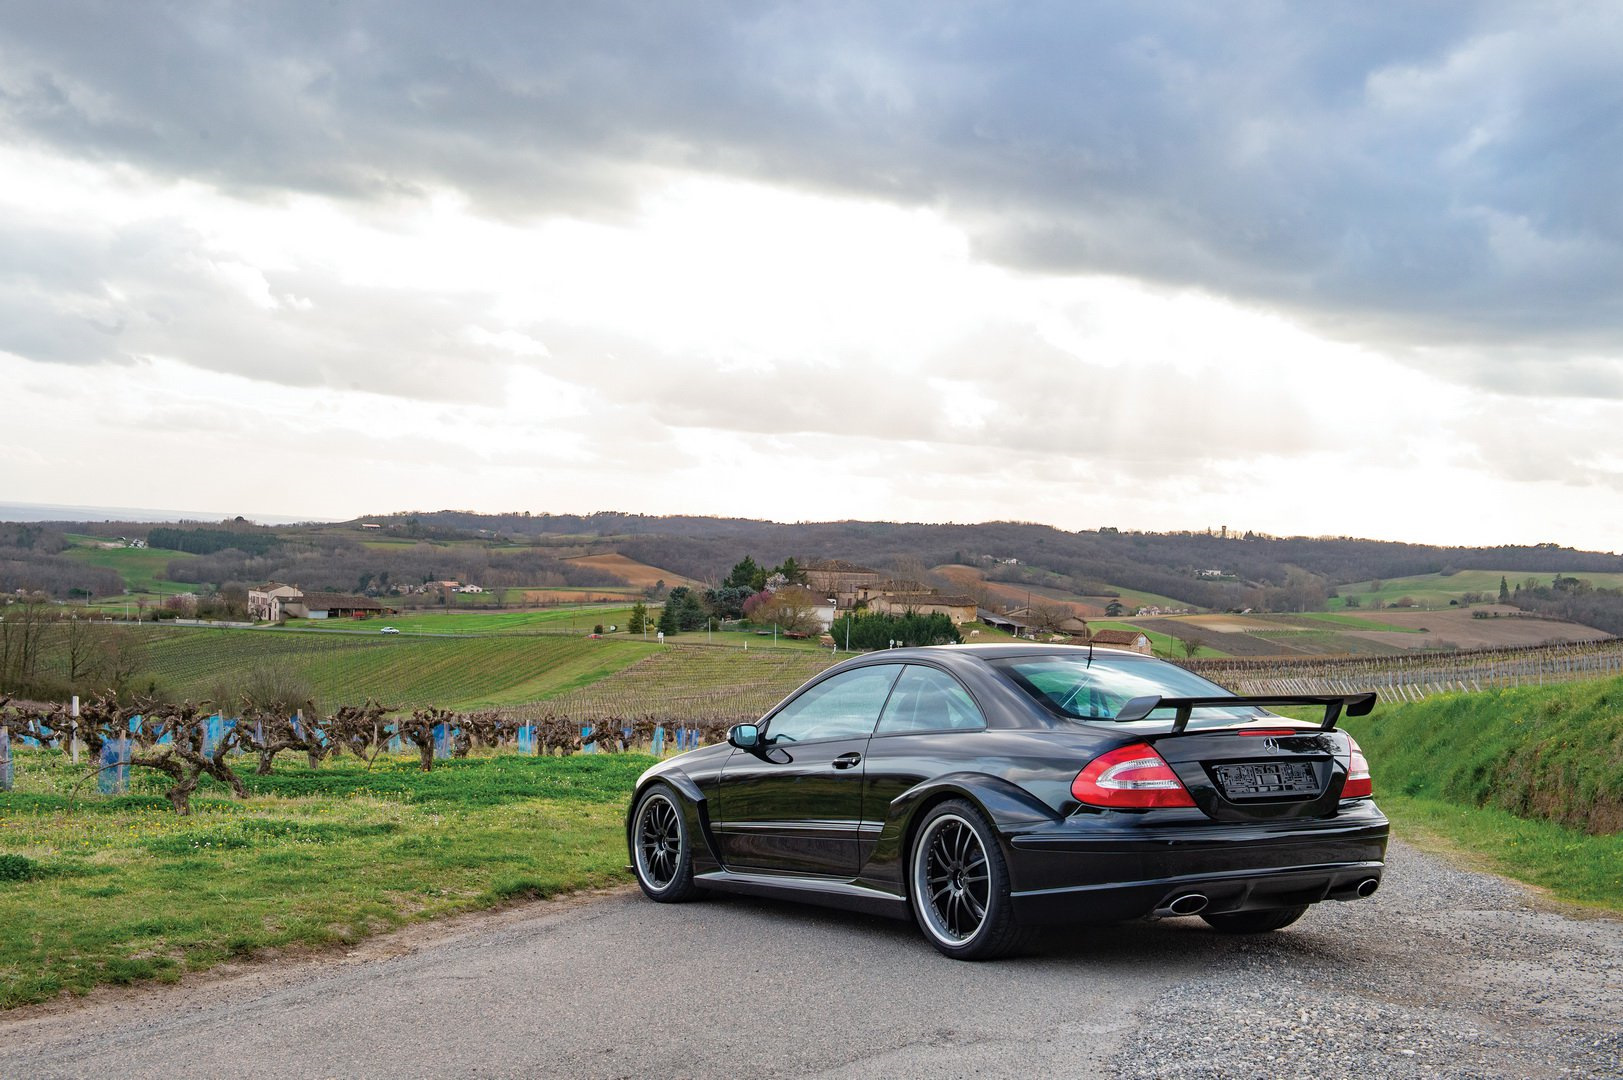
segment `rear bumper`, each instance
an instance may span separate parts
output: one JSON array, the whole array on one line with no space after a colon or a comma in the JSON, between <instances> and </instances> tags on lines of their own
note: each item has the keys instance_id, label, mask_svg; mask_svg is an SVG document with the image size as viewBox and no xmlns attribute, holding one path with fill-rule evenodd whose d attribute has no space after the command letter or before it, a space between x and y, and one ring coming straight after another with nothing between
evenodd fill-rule
<instances>
[{"instance_id":1,"label":"rear bumper","mask_svg":"<svg viewBox=\"0 0 1623 1080\"><path fill-rule=\"evenodd\" d=\"M1374 891L1382 877L1389 825L1371 802L1351 805L1332 819L1229 824L1114 814L1115 820L1074 819L1005 838L1015 910L1022 922L1108 923L1188 911L1194 902L1173 909L1173 902L1188 895L1204 898L1203 912L1220 913L1310 904L1329 899L1350 900Z\"/></svg>"}]
</instances>

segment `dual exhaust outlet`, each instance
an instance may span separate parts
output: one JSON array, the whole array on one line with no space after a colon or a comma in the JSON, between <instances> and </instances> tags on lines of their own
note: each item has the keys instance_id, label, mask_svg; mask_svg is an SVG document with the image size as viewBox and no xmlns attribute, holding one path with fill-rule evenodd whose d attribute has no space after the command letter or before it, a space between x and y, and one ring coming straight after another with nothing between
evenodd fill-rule
<instances>
[{"instance_id":1,"label":"dual exhaust outlet","mask_svg":"<svg viewBox=\"0 0 1623 1080\"><path fill-rule=\"evenodd\" d=\"M1209 906L1210 899L1206 894L1194 892L1179 895L1154 913L1159 916L1190 916L1199 914ZM1379 887L1379 879L1371 877L1361 880L1355 886L1341 888L1329 893L1327 898L1340 901L1367 898L1373 895Z\"/></svg>"}]
</instances>

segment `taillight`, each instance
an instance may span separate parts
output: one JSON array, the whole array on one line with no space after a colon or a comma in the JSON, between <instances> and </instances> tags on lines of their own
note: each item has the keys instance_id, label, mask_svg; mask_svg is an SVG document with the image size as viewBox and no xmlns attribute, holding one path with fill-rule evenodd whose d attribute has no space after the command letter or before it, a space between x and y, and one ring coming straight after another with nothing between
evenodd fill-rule
<instances>
[{"instance_id":1,"label":"taillight","mask_svg":"<svg viewBox=\"0 0 1623 1080\"><path fill-rule=\"evenodd\" d=\"M1116 808L1192 807L1196 805L1188 792L1170 767L1149 744L1139 743L1119 748L1094 759L1074 779L1071 790L1074 798L1087 805Z\"/></svg>"},{"instance_id":2,"label":"taillight","mask_svg":"<svg viewBox=\"0 0 1623 1080\"><path fill-rule=\"evenodd\" d=\"M1372 796L1372 779L1368 762L1356 741L1349 734L1348 739L1350 750L1347 780L1341 795L1342 798L1359 798Z\"/></svg>"}]
</instances>

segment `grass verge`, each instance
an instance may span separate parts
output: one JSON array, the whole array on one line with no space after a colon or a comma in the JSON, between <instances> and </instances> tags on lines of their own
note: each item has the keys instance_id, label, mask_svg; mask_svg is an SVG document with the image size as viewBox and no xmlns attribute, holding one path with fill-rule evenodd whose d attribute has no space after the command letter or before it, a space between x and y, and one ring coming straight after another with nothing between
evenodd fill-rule
<instances>
[{"instance_id":1,"label":"grass verge","mask_svg":"<svg viewBox=\"0 0 1623 1080\"><path fill-rule=\"evenodd\" d=\"M1377 787L1377 802L1393 822L1394 834L1423 848L1467 856L1474 865L1545 890L1558 899L1623 915L1623 835L1591 835L1542 820L1526 819L1492 807L1471 807L1435 799L1385 794Z\"/></svg>"},{"instance_id":2,"label":"grass verge","mask_svg":"<svg viewBox=\"0 0 1623 1080\"><path fill-rule=\"evenodd\" d=\"M578 755L568 758L497 757L441 762L427 775L404 759L378 761L370 771L353 763L329 763L314 771L282 760L272 777L246 777L252 797L240 803L201 788L191 817L176 817L159 794L162 778L135 776L130 797L73 796L70 789L82 774L53 753L20 753L17 791L0 794L0 926L0 1007L13 1007L110 983L174 979L230 959L344 943L419 920L626 880L622 814L635 777L654 760L644 755Z\"/></svg>"},{"instance_id":3,"label":"grass verge","mask_svg":"<svg viewBox=\"0 0 1623 1080\"><path fill-rule=\"evenodd\" d=\"M1418 703L1379 707L1371 716L1344 720L1370 759L1378 801L1400 835L1467 854L1491 870L1547 890L1560 899L1623 913L1623 690L1623 679L1608 678L1557 685L1438 696Z\"/></svg>"}]
</instances>

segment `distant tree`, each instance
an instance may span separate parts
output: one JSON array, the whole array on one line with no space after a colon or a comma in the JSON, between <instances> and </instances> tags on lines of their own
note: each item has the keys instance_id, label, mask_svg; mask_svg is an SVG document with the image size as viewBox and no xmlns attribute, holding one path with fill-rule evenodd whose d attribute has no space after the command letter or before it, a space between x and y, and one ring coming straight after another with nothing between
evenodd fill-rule
<instances>
[{"instance_id":1,"label":"distant tree","mask_svg":"<svg viewBox=\"0 0 1623 1080\"><path fill-rule=\"evenodd\" d=\"M744 559L734 565L730 573L723 583L723 587L731 587L744 589L751 593L759 591L763 587L767 574L766 569L757 564L752 556L746 555Z\"/></svg>"},{"instance_id":2,"label":"distant tree","mask_svg":"<svg viewBox=\"0 0 1623 1080\"><path fill-rule=\"evenodd\" d=\"M1125 608L1120 600L1112 600L1106 605L1105 612L1107 616L1113 618L1122 616L1125 612Z\"/></svg>"},{"instance_id":3,"label":"distant tree","mask_svg":"<svg viewBox=\"0 0 1623 1080\"><path fill-rule=\"evenodd\" d=\"M646 602L638 601L632 606L628 622L628 632L634 634L641 634L648 625L648 614Z\"/></svg>"},{"instance_id":4,"label":"distant tree","mask_svg":"<svg viewBox=\"0 0 1623 1080\"><path fill-rule=\"evenodd\" d=\"M775 572L781 573L786 581L792 585L805 585L807 581L806 573L792 556L785 559L779 566L775 568Z\"/></svg>"},{"instance_id":5,"label":"distant tree","mask_svg":"<svg viewBox=\"0 0 1623 1080\"><path fill-rule=\"evenodd\" d=\"M679 629L676 609L668 600L662 607L657 624L657 631L666 635L675 634Z\"/></svg>"},{"instance_id":6,"label":"distant tree","mask_svg":"<svg viewBox=\"0 0 1623 1080\"><path fill-rule=\"evenodd\" d=\"M1507 578L1502 575L1498 593L1498 601L1503 604L1509 603L1511 596L1508 584Z\"/></svg>"},{"instance_id":7,"label":"distant tree","mask_svg":"<svg viewBox=\"0 0 1623 1080\"><path fill-rule=\"evenodd\" d=\"M1348 608L1359 608L1361 604L1359 597L1349 593L1344 597L1344 606Z\"/></svg>"},{"instance_id":8,"label":"distant tree","mask_svg":"<svg viewBox=\"0 0 1623 1080\"><path fill-rule=\"evenodd\" d=\"M759 593L747 602L744 611L751 622L759 626L775 626L783 633L808 633L816 627L816 597L805 587L790 585L772 592Z\"/></svg>"},{"instance_id":9,"label":"distant tree","mask_svg":"<svg viewBox=\"0 0 1623 1080\"><path fill-rule=\"evenodd\" d=\"M665 611L671 612L677 630L688 631L704 629L708 615L698 596L688 586L679 586L672 589L666 598ZM662 613L662 630L664 617Z\"/></svg>"},{"instance_id":10,"label":"distant tree","mask_svg":"<svg viewBox=\"0 0 1623 1080\"><path fill-rule=\"evenodd\" d=\"M1185 657L1191 659L1195 657L1200 648L1200 642L1192 637L1181 637L1177 639Z\"/></svg>"},{"instance_id":11,"label":"distant tree","mask_svg":"<svg viewBox=\"0 0 1623 1080\"><path fill-rule=\"evenodd\" d=\"M725 585L715 589L707 589L703 595L704 604L711 615L718 619L739 619L743 617L743 605L757 590L745 586Z\"/></svg>"},{"instance_id":12,"label":"distant tree","mask_svg":"<svg viewBox=\"0 0 1623 1080\"><path fill-rule=\"evenodd\" d=\"M1035 604L1030 611L1032 627L1039 632L1053 634L1061 632L1061 625L1072 616L1068 609L1056 604Z\"/></svg>"},{"instance_id":13,"label":"distant tree","mask_svg":"<svg viewBox=\"0 0 1623 1080\"><path fill-rule=\"evenodd\" d=\"M961 642L961 634L949 616L942 613L922 614L910 611L901 615L846 613L835 620L829 633L843 647L848 640L852 648L870 650L886 649L894 641L911 647Z\"/></svg>"}]
</instances>

